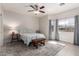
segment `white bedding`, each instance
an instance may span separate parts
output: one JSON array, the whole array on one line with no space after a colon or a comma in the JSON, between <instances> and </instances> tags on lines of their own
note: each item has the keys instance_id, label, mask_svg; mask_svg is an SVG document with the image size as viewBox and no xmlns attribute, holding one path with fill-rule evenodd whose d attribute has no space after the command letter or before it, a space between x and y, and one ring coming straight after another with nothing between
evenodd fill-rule
<instances>
[{"instance_id":1,"label":"white bedding","mask_svg":"<svg viewBox=\"0 0 79 59\"><path fill-rule=\"evenodd\" d=\"M21 37L24 42L24 44L30 45L28 44L34 39L41 38L45 38L44 34L36 33L24 33L26 34L21 34Z\"/></svg>"}]
</instances>

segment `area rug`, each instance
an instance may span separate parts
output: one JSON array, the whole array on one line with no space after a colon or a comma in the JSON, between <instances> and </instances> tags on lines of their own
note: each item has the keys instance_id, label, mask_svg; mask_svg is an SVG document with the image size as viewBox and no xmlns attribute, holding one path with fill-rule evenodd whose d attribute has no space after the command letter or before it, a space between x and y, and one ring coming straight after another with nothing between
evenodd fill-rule
<instances>
[{"instance_id":1,"label":"area rug","mask_svg":"<svg viewBox=\"0 0 79 59\"><path fill-rule=\"evenodd\" d=\"M47 42L45 46L39 46L39 48L37 50L35 47L31 46L29 47L24 44L25 43L19 42L12 42L14 43L9 43L1 47L0 48L0 56L55 56L59 51L65 47L64 45L58 44L54 44Z\"/></svg>"}]
</instances>

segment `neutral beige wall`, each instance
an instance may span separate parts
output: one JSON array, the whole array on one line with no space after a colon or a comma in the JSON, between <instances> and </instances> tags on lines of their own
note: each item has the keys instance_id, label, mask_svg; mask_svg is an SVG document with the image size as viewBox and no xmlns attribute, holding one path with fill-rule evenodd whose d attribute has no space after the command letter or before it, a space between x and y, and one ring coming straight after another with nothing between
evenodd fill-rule
<instances>
[{"instance_id":1,"label":"neutral beige wall","mask_svg":"<svg viewBox=\"0 0 79 59\"><path fill-rule=\"evenodd\" d=\"M2 26L2 16L0 14L0 47L3 43L3 37Z\"/></svg>"},{"instance_id":2,"label":"neutral beige wall","mask_svg":"<svg viewBox=\"0 0 79 59\"><path fill-rule=\"evenodd\" d=\"M44 35L45 33L45 35L47 39L49 38L48 34L49 36L49 30L48 26L49 28L48 16L45 16L39 19L39 29Z\"/></svg>"},{"instance_id":3,"label":"neutral beige wall","mask_svg":"<svg viewBox=\"0 0 79 59\"><path fill-rule=\"evenodd\" d=\"M23 31L26 31L24 30L28 31L26 29L28 29L34 32L37 30L39 30L39 19L38 18L27 15L24 15L20 14L10 11L6 11L4 10L3 16L4 14L3 18L4 30L4 42L9 42L11 40L6 38L9 38L8 35L10 32L12 27L15 26L17 27L15 28L17 32L17 29L19 29Z\"/></svg>"},{"instance_id":4,"label":"neutral beige wall","mask_svg":"<svg viewBox=\"0 0 79 59\"><path fill-rule=\"evenodd\" d=\"M0 4L0 46L3 45L3 27L2 16L2 9Z\"/></svg>"},{"instance_id":5,"label":"neutral beige wall","mask_svg":"<svg viewBox=\"0 0 79 59\"><path fill-rule=\"evenodd\" d=\"M1 9L2 11L1 7L1 3L0 6L0 15L1 13Z\"/></svg>"}]
</instances>

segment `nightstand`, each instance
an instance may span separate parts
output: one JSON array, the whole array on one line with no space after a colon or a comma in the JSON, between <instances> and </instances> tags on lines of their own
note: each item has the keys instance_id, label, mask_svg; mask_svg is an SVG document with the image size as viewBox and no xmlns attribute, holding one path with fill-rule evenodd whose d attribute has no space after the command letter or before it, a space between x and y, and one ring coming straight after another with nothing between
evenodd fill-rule
<instances>
[{"instance_id":1,"label":"nightstand","mask_svg":"<svg viewBox=\"0 0 79 59\"><path fill-rule=\"evenodd\" d=\"M11 42L15 41L19 41L21 39L21 35L18 33L12 32L11 37Z\"/></svg>"}]
</instances>

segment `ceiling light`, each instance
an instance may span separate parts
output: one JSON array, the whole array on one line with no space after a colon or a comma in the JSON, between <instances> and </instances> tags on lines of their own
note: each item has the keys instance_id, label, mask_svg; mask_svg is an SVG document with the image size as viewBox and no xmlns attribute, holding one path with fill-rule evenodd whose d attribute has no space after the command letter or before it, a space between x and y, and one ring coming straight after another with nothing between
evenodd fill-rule
<instances>
[{"instance_id":1,"label":"ceiling light","mask_svg":"<svg viewBox=\"0 0 79 59\"><path fill-rule=\"evenodd\" d=\"M41 12L37 11L34 11L35 14L39 14Z\"/></svg>"}]
</instances>

